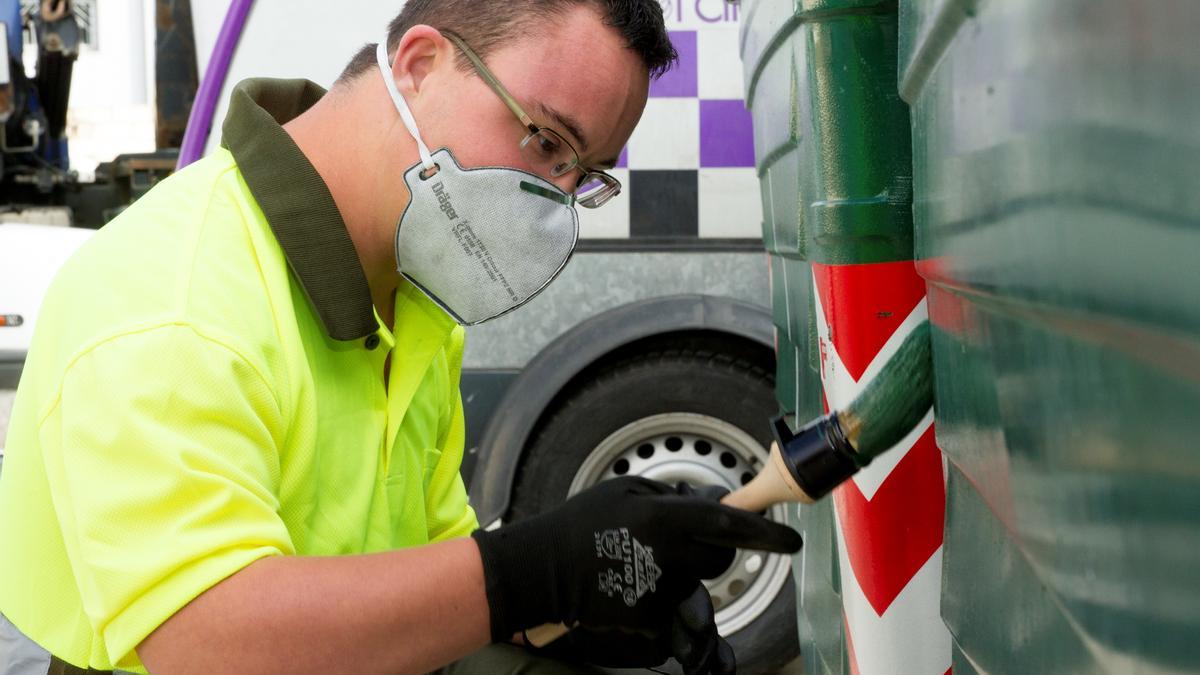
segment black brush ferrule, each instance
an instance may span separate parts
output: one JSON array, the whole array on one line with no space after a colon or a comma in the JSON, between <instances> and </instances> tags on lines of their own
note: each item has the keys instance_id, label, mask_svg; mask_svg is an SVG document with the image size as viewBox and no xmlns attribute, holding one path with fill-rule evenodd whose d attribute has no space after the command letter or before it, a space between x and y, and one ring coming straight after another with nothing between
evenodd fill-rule
<instances>
[{"instance_id":1,"label":"black brush ferrule","mask_svg":"<svg viewBox=\"0 0 1200 675\"><path fill-rule=\"evenodd\" d=\"M784 462L797 485L810 497L815 500L826 495L868 463L854 449L846 437L835 412L812 421L793 434L782 415L773 420L772 424Z\"/></svg>"}]
</instances>

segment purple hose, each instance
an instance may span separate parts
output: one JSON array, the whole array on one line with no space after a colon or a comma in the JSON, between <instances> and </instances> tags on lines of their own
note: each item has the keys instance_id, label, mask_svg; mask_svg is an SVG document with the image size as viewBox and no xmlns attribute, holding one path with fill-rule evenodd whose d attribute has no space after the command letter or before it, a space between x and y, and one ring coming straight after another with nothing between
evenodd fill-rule
<instances>
[{"instance_id":1,"label":"purple hose","mask_svg":"<svg viewBox=\"0 0 1200 675\"><path fill-rule=\"evenodd\" d=\"M254 0L232 0L226 15L202 81L200 85L191 110L180 152L176 170L180 170L201 157L208 140L215 110L227 76L232 57Z\"/></svg>"}]
</instances>

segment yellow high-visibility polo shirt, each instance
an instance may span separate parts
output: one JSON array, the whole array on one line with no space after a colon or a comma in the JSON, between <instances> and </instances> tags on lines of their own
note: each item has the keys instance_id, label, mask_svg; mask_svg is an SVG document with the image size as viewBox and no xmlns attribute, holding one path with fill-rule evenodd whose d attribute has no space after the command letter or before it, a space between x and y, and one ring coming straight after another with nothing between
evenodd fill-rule
<instances>
[{"instance_id":1,"label":"yellow high-visibility polo shirt","mask_svg":"<svg viewBox=\"0 0 1200 675\"><path fill-rule=\"evenodd\" d=\"M61 270L46 297L14 406L0 488L0 614L56 658L82 668L143 670L134 647L192 598L259 558L275 555L336 555L375 552L464 536L478 527L459 473L465 435L458 386L464 333L445 313L409 284L400 283L392 331L379 325L362 269L336 205L318 174L280 125L314 104L325 92L310 82L254 80L240 84L233 96L221 150L164 181L91 239Z\"/></svg>"}]
</instances>

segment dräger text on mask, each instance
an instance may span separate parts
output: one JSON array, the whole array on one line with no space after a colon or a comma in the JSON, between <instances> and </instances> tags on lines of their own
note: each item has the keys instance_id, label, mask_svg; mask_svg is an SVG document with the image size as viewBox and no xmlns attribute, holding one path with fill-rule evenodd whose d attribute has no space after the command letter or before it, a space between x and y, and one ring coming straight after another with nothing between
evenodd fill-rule
<instances>
[{"instance_id":1,"label":"dr\u00e4ger text on mask","mask_svg":"<svg viewBox=\"0 0 1200 675\"><path fill-rule=\"evenodd\" d=\"M443 182L439 181L432 185L432 189L437 196L442 210L450 220L456 220L458 216L450 201L450 195L445 191Z\"/></svg>"}]
</instances>

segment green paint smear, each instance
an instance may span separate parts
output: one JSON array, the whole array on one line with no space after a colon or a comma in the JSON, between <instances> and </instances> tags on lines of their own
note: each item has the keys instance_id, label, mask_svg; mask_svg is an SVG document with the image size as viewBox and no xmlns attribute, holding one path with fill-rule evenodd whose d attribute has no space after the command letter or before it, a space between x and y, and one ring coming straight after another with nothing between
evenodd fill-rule
<instances>
[{"instance_id":1,"label":"green paint smear","mask_svg":"<svg viewBox=\"0 0 1200 675\"><path fill-rule=\"evenodd\" d=\"M857 451L869 459L892 447L913 429L926 414L933 404L933 391L930 323L926 320L913 330L883 369L849 407L848 412L862 420L862 427L856 446Z\"/></svg>"}]
</instances>

